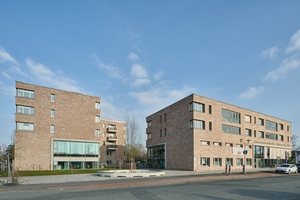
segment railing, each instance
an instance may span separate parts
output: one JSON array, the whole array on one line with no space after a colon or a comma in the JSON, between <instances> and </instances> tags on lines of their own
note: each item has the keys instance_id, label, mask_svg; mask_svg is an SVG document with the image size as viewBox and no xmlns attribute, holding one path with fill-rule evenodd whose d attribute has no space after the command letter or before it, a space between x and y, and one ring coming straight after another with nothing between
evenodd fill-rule
<instances>
[{"instance_id":1,"label":"railing","mask_svg":"<svg viewBox=\"0 0 300 200\"><path fill-rule=\"evenodd\" d=\"M117 136L108 136L107 139L109 140L113 140L113 141L117 140Z\"/></svg>"},{"instance_id":2,"label":"railing","mask_svg":"<svg viewBox=\"0 0 300 200\"><path fill-rule=\"evenodd\" d=\"M108 132L117 132L117 128L115 127L108 127Z\"/></svg>"},{"instance_id":3,"label":"railing","mask_svg":"<svg viewBox=\"0 0 300 200\"><path fill-rule=\"evenodd\" d=\"M108 147L107 145L108 149L113 150L117 150L117 145L108 145Z\"/></svg>"}]
</instances>

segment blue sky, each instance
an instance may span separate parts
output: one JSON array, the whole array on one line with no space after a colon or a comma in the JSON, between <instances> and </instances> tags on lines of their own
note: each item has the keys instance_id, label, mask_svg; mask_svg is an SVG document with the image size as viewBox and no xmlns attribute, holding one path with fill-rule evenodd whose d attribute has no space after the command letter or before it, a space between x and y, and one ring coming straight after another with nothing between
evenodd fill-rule
<instances>
[{"instance_id":1,"label":"blue sky","mask_svg":"<svg viewBox=\"0 0 300 200\"><path fill-rule=\"evenodd\" d=\"M300 96L299 90L300 82L300 1L143 1L86 1L1 1L0 10L0 143L10 143L9 138L15 128L14 116L15 110L14 98L15 94L15 80L40 85L99 96L101 97L101 118L124 121L125 115L133 113L138 121L142 136L141 140L145 145L145 117L162 108L192 93L198 94L293 122L292 133L300 136L300 108L299 104Z\"/></svg>"}]
</instances>

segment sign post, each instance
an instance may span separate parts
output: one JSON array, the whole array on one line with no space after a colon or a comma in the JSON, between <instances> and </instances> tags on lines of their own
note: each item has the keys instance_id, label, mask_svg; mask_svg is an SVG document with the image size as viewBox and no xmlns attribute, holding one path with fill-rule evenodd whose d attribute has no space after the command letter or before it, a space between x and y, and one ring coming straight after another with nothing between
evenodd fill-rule
<instances>
[{"instance_id":1,"label":"sign post","mask_svg":"<svg viewBox=\"0 0 300 200\"><path fill-rule=\"evenodd\" d=\"M244 174L246 174L246 156L248 153L249 152L245 149L243 152L244 156L244 164L243 162L244 166ZM245 147L246 149L246 146Z\"/></svg>"}]
</instances>

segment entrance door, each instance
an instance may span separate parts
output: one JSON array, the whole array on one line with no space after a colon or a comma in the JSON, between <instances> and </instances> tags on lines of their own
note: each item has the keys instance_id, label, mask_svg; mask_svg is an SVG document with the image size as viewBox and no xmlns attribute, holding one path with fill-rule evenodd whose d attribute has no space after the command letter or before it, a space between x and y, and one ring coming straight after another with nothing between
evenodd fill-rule
<instances>
[{"instance_id":1,"label":"entrance door","mask_svg":"<svg viewBox=\"0 0 300 200\"><path fill-rule=\"evenodd\" d=\"M255 168L263 168L263 159L255 159Z\"/></svg>"}]
</instances>

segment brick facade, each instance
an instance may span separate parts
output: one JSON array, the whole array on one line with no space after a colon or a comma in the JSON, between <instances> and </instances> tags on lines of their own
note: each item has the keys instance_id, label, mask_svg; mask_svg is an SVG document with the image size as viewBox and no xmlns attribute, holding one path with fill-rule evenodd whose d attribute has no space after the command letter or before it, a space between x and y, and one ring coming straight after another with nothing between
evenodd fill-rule
<instances>
[{"instance_id":1,"label":"brick facade","mask_svg":"<svg viewBox=\"0 0 300 200\"><path fill-rule=\"evenodd\" d=\"M16 112L15 117L16 122L34 123L34 131L25 131L16 129L15 134L15 164L17 169L22 170L35 170L39 169L44 170L53 169L53 162L58 159L53 156L53 141L79 141L99 143L99 156L94 160L100 163L106 163L106 156L107 146L102 144L104 140L108 144L108 133L109 135L108 124L115 125L117 129L116 133L117 137L116 145L120 147L117 155L117 159L125 159L123 146L126 141L124 137L126 134L124 127L127 123L104 120L100 120L100 122L95 122L95 116L100 116L100 109L95 109L95 102L100 103L100 97L93 96L44 87L20 82L16 82L16 89L22 89L34 91L34 99L16 96L15 101L15 105L34 107L34 115L20 114ZM88 158L68 158L72 160L88 160ZM50 129L53 124L55 127L55 132L51 133ZM51 102L51 95L55 95L55 102ZM51 118L51 110L55 110L55 116ZM95 136L95 130L99 130L99 135ZM103 123L107 126L103 129ZM105 137L102 136L105 131Z\"/></svg>"},{"instance_id":2,"label":"brick facade","mask_svg":"<svg viewBox=\"0 0 300 200\"><path fill-rule=\"evenodd\" d=\"M256 112L232 105L204 97L193 94L147 117L146 122L151 121L151 126L146 129L147 134L151 133L151 138L146 141L147 148L149 147L161 144L165 144L165 165L166 169L194 170L223 170L225 165L226 158L232 158L233 162L232 169L242 169L241 165L237 166L237 158L245 159L243 155L233 155L233 147L238 147L236 145L250 146L249 153L246 158L251 159L251 164L246 168L254 168L254 146L263 146L264 150L264 157L266 157L266 148L270 148L269 159L284 159L285 155L285 150L289 155L292 148L290 140L292 134L290 130L291 122L283 120ZM240 123L235 123L222 120L222 109L239 113L240 115ZM240 128L241 134L226 133L222 132L222 125L227 125ZM193 101L205 105L204 112L196 111L190 111L190 105ZM199 120L205 122L205 129L190 128L190 120ZM265 134L263 138L259 138L259 131L277 134L277 140L268 139ZM277 131L266 130L266 121L277 122ZM201 166L201 158L210 158L209 166ZM214 158L221 158L221 166L214 166L213 161ZM251 129L251 136L245 136L246 129ZM246 115L251 117L251 122L245 122ZM259 118L264 120L264 125L259 125ZM203 145L200 141L209 142L209 145ZM279 130L279 124L283 124L283 130ZM279 141L279 135L283 135L283 141ZM214 143L220 143L222 146L214 146ZM208 129L211 121L212 130ZM226 143L231 144L232 147L227 147ZM211 106L211 115L209 112L209 106ZM167 131L166 137L164 131L165 127ZM162 128L162 136L159 134ZM166 114L166 122L164 119ZM160 119L162 116L162 122Z\"/></svg>"}]
</instances>

